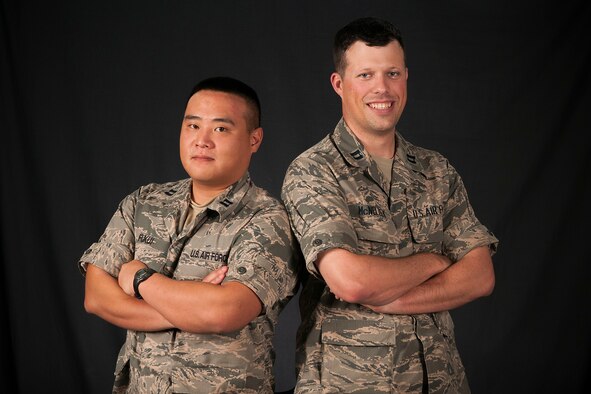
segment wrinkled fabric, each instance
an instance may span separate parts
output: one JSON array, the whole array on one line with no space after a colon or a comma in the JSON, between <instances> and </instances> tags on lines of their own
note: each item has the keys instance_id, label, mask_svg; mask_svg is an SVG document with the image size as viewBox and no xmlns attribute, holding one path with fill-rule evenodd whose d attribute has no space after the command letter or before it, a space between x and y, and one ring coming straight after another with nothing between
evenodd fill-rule
<instances>
[{"instance_id":1,"label":"wrinkled fabric","mask_svg":"<svg viewBox=\"0 0 591 394\"><path fill-rule=\"evenodd\" d=\"M136 258L157 271L177 280L202 280L209 272L225 264L229 267L225 281L236 281L250 287L263 303L263 313L241 330L224 334L195 334L175 329L158 332L144 332L128 331L126 341L119 354L115 374L114 392L145 393L189 392L194 393L273 393L272 367L274 356L272 345L272 337L279 313L294 293L296 282L296 252L286 213L281 203L253 184L246 174L237 184L231 186L197 215L192 223L182 226L189 210L191 191L191 179L162 184L151 184L140 188L122 201L103 234L83 255L79 264L83 273L90 262L116 278L123 264Z\"/></svg>"},{"instance_id":2,"label":"wrinkled fabric","mask_svg":"<svg viewBox=\"0 0 591 394\"><path fill-rule=\"evenodd\" d=\"M452 319L448 312L416 315L392 315L377 313L363 306L337 300L325 284L314 264L319 252L334 248L341 248L354 253L392 258L403 257L422 252L443 254L455 262L476 247L488 245L493 254L498 241L476 218L459 175L441 154L409 144L400 134L396 133L396 151L389 183L363 146L341 120L334 132L295 159L288 168L282 190L282 198L286 206L293 230L300 243L310 275L300 297L302 321L298 334L298 351L296 362L298 377L296 393L365 393L420 392L428 385L429 392L440 393L469 392L463 366L455 344Z\"/></svg>"}]
</instances>

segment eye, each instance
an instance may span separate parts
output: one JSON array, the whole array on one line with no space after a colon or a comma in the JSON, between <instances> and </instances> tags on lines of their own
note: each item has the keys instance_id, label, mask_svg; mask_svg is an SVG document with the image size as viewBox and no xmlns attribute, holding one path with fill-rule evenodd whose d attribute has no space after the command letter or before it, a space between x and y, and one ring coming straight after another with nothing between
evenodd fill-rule
<instances>
[{"instance_id":1,"label":"eye","mask_svg":"<svg viewBox=\"0 0 591 394\"><path fill-rule=\"evenodd\" d=\"M197 130L199 129L199 126L197 124L189 123L188 125L187 123L187 128Z\"/></svg>"},{"instance_id":2,"label":"eye","mask_svg":"<svg viewBox=\"0 0 591 394\"><path fill-rule=\"evenodd\" d=\"M226 127L222 126L219 126L215 128L214 127L214 131L220 132L224 132L228 130Z\"/></svg>"},{"instance_id":3,"label":"eye","mask_svg":"<svg viewBox=\"0 0 591 394\"><path fill-rule=\"evenodd\" d=\"M359 78L364 79L368 79L371 75L370 73L360 73L358 76Z\"/></svg>"},{"instance_id":4,"label":"eye","mask_svg":"<svg viewBox=\"0 0 591 394\"><path fill-rule=\"evenodd\" d=\"M402 74L398 71L390 71L388 74L390 77L395 78L400 76Z\"/></svg>"}]
</instances>

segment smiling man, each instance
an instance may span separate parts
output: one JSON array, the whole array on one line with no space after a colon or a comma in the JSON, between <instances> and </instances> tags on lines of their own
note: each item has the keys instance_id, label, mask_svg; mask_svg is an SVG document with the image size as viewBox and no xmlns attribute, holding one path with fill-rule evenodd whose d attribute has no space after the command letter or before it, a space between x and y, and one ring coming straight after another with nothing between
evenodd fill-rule
<instances>
[{"instance_id":1,"label":"smiling man","mask_svg":"<svg viewBox=\"0 0 591 394\"><path fill-rule=\"evenodd\" d=\"M363 18L350 23L336 34L333 55L336 70L331 76L331 85L342 100L342 118L333 132L293 161L285 177L282 193L294 231L300 243L309 273L300 300L302 323L298 333L297 382L296 393L338 392L349 393L466 393L469 387L455 343L452 319L447 311L493 292L494 274L491 257L498 241L475 217L460 177L447 160L438 153L415 146L405 140L396 128L406 103L408 72L401 33L389 22L374 18Z\"/></svg>"},{"instance_id":2,"label":"smiling man","mask_svg":"<svg viewBox=\"0 0 591 394\"><path fill-rule=\"evenodd\" d=\"M85 252L79 262L82 272L86 275L85 310L129 331L116 365L114 392L169 393L175 392L208 393L273 393L272 365L273 361L272 338L279 313L293 294L296 283L295 248L286 213L281 203L253 184L248 173L251 156L260 148L263 136L260 120L260 104L254 89L235 79L220 77L201 81L192 91L185 110L180 135L180 155L183 166L190 178L181 181L143 186L122 201L100 239Z\"/></svg>"}]
</instances>

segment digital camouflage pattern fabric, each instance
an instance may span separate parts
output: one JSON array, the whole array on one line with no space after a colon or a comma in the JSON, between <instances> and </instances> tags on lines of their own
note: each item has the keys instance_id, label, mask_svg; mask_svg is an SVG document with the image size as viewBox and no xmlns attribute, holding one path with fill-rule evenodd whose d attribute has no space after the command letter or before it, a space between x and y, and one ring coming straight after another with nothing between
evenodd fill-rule
<instances>
[{"instance_id":1,"label":"digital camouflage pattern fabric","mask_svg":"<svg viewBox=\"0 0 591 394\"><path fill-rule=\"evenodd\" d=\"M122 201L101 238L86 251L80 260L80 269L85 272L87 264L94 264L116 277L122 264L133 259L138 259L157 271L179 280L200 280L214 269L226 263L229 268L225 281L238 281L253 290L263 303L263 313L240 331L221 335L197 334L175 330L156 332L142 332L128 331L126 341L120 352L116 366L114 392L145 393L189 392L194 393L273 393L272 365L274 357L272 346L272 338L279 313L293 294L296 283L296 252L286 213L281 203L253 184L247 174L237 183L230 187L196 216L193 223L179 230L187 215L190 203L191 179L163 184L151 184L140 188Z\"/></svg>"},{"instance_id":2,"label":"digital camouflage pattern fabric","mask_svg":"<svg viewBox=\"0 0 591 394\"><path fill-rule=\"evenodd\" d=\"M362 145L341 120L333 133L295 159L287 170L282 191L282 198L288 211L293 229L300 243L309 273L300 300L302 323L298 332L298 353L296 362L299 374L296 393L362 393L421 392L424 372L428 378L429 392L438 393L470 392L464 371L455 343L452 320L448 312L416 315L390 315L377 313L363 306L336 300L313 265L319 252L333 248L342 248L355 253L396 258L423 252L441 253L456 262L473 248L486 245L494 252L498 241L476 218L468 200L461 178L445 158L436 152L414 146L396 133L396 151L389 184Z\"/></svg>"}]
</instances>

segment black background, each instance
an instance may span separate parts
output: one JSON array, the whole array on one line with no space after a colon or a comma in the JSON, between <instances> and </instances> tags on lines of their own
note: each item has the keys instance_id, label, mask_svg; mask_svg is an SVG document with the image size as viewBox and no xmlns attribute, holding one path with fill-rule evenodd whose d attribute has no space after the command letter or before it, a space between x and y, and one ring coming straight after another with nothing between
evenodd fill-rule
<instances>
[{"instance_id":1,"label":"black background","mask_svg":"<svg viewBox=\"0 0 591 394\"><path fill-rule=\"evenodd\" d=\"M0 3L1 100L0 104L1 214L0 309L0 391L30 393L48 392L103 393L110 391L116 354L123 341L123 331L83 312L83 279L75 264L84 250L99 237L121 198L142 184L185 178L178 156L178 134L186 97L194 82L213 75L229 75L243 80L258 90L263 106L264 143L250 167L254 181L277 196L289 161L332 130L340 117L340 101L330 86L332 38L337 29L358 16L379 16L396 23L403 32L409 69L409 100L399 128L410 142L443 152L462 175L477 215L502 241L495 262L497 285L493 295L453 311L458 342L474 393L581 393L590 370L589 195L591 45L588 32L591 7L587 1L225 1L4 1ZM293 334L298 323L297 310L293 302L282 316L278 337L277 391L293 387Z\"/></svg>"}]
</instances>

